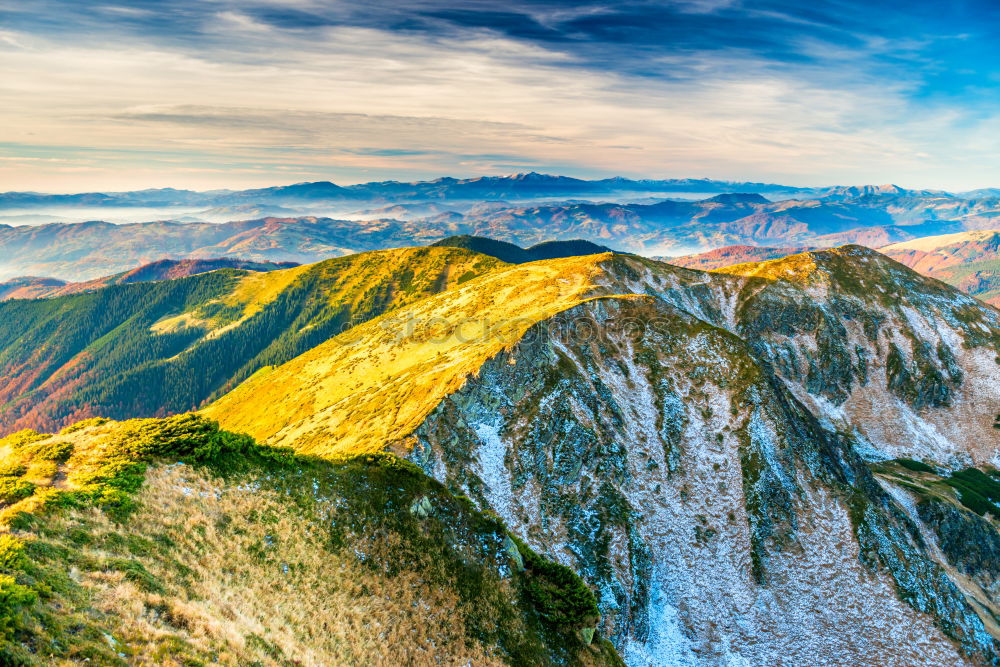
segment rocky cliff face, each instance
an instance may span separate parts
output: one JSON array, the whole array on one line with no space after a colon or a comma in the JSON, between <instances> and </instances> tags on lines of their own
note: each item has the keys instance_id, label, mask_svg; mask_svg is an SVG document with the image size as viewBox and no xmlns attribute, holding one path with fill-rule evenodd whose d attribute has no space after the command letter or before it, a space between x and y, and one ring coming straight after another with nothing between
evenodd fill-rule
<instances>
[{"instance_id":1,"label":"rocky cliff face","mask_svg":"<svg viewBox=\"0 0 1000 667\"><path fill-rule=\"evenodd\" d=\"M1000 312L863 248L847 247L708 273L677 268L640 258L606 255L525 265L470 281L457 296L439 295L415 305L416 320L401 351L407 365L289 420L254 419L253 397L299 396L316 403L324 386L339 387L388 351L332 342L244 386L208 411L225 425L321 455L339 455L351 448L390 448L406 456L451 489L494 511L531 547L573 568L598 592L602 634L611 637L630 665L823 663L998 664L997 525L1000 509L947 479L977 466L988 480L999 460L993 420L1000 402ZM448 333L437 312L454 325L462 305L495 326L461 341L462 326ZM354 413L351 433L335 426L347 405L356 412L380 405L376 420ZM930 471L923 480L901 473L897 458ZM355 341L386 333L384 322L354 331ZM496 326L495 320L532 312L526 325ZM465 382L440 374L446 361ZM337 441L322 451L315 448L319 436ZM432 332L447 340L432 346L424 342ZM520 287L503 293L507 278Z\"/></svg>"},{"instance_id":2,"label":"rocky cliff face","mask_svg":"<svg viewBox=\"0 0 1000 667\"><path fill-rule=\"evenodd\" d=\"M564 313L548 324L563 332L582 316L601 334L582 343L545 331L490 361L464 389L445 400L417 432L412 458L435 476L498 512L531 545L573 567L599 591L605 628L631 665L692 664L744 661L754 664L872 661L935 664L989 661L995 642L963 592L930 556L914 524L877 483L859 455L858 442L825 429L755 357L750 345L675 308L651 299L598 300ZM627 322L655 318L665 330L645 336L634 335Z\"/></svg>"}]
</instances>

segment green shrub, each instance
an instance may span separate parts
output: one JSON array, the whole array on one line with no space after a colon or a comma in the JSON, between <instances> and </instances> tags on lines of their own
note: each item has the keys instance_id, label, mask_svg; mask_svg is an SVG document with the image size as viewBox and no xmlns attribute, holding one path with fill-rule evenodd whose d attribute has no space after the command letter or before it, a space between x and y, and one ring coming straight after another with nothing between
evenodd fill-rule
<instances>
[{"instance_id":1,"label":"green shrub","mask_svg":"<svg viewBox=\"0 0 1000 667\"><path fill-rule=\"evenodd\" d=\"M19 539L8 534L0 535L0 568L10 571L22 569L27 562L24 543Z\"/></svg>"},{"instance_id":2,"label":"green shrub","mask_svg":"<svg viewBox=\"0 0 1000 667\"><path fill-rule=\"evenodd\" d=\"M37 599L37 595L34 591L27 587L16 583L14 577L6 575L0 575L0 636L9 637L18 628L22 625L21 610L34 604Z\"/></svg>"},{"instance_id":3,"label":"green shrub","mask_svg":"<svg viewBox=\"0 0 1000 667\"><path fill-rule=\"evenodd\" d=\"M105 566L107 570L120 572L124 575L125 579L133 583L142 590L152 593L163 593L164 589L158 580L137 560L125 559L110 559Z\"/></svg>"},{"instance_id":4,"label":"green shrub","mask_svg":"<svg viewBox=\"0 0 1000 667\"><path fill-rule=\"evenodd\" d=\"M958 491L961 503L974 512L982 516L989 512L1000 519L1000 507L996 504L1000 499L1000 483L990 476L975 468L968 468L954 473L944 482Z\"/></svg>"},{"instance_id":5,"label":"green shrub","mask_svg":"<svg viewBox=\"0 0 1000 667\"><path fill-rule=\"evenodd\" d=\"M64 463L72 454L74 447L72 443L62 441L39 444L32 448L33 458L48 461L54 461L58 463Z\"/></svg>"},{"instance_id":6,"label":"green shrub","mask_svg":"<svg viewBox=\"0 0 1000 667\"><path fill-rule=\"evenodd\" d=\"M8 478L0 478L0 503L10 505L30 496L34 493L35 485L22 479Z\"/></svg>"},{"instance_id":7,"label":"green shrub","mask_svg":"<svg viewBox=\"0 0 1000 667\"><path fill-rule=\"evenodd\" d=\"M9 463L4 465L0 465L0 477L19 477L25 474L27 470L27 466L22 463Z\"/></svg>"},{"instance_id":8,"label":"green shrub","mask_svg":"<svg viewBox=\"0 0 1000 667\"><path fill-rule=\"evenodd\" d=\"M532 604L543 620L551 626L572 628L593 627L599 618L599 612L594 594L578 575L567 567L541 557L515 536L511 536L523 558L526 572L524 583L524 589Z\"/></svg>"},{"instance_id":9,"label":"green shrub","mask_svg":"<svg viewBox=\"0 0 1000 667\"><path fill-rule=\"evenodd\" d=\"M47 439L48 435L39 433L32 429L27 429L13 433L0 439L0 446L4 445L8 445L15 449L20 449L36 441Z\"/></svg>"},{"instance_id":10,"label":"green shrub","mask_svg":"<svg viewBox=\"0 0 1000 667\"><path fill-rule=\"evenodd\" d=\"M897 459L895 462L901 466L911 471L933 473L935 472L934 468L922 462L909 459Z\"/></svg>"}]
</instances>

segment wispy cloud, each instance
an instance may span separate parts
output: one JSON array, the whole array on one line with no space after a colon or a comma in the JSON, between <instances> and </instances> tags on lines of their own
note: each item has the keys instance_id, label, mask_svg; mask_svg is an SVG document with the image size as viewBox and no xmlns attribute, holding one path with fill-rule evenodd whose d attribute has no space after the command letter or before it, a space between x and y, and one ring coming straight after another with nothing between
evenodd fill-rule
<instances>
[{"instance_id":1,"label":"wispy cloud","mask_svg":"<svg viewBox=\"0 0 1000 667\"><path fill-rule=\"evenodd\" d=\"M352 2L317 0L138 0L94 6L62 0L0 0L0 95L15 102L0 106L0 154L7 158L36 157L28 149L46 147L70 160L90 150L86 174L44 161L3 161L0 175L10 187L56 190L162 185L206 187L264 184L279 170L289 178L332 178L342 181L496 172L519 166L585 175L702 176L780 180L797 183L897 181L920 186L959 187L1000 183L1000 165L996 162L999 95L988 63L996 60L998 14L995 5L971 1L930 7L846 0L812 2L703 0L600 2L511 1L498 10L495 2L426 0Z\"/></svg>"}]
</instances>

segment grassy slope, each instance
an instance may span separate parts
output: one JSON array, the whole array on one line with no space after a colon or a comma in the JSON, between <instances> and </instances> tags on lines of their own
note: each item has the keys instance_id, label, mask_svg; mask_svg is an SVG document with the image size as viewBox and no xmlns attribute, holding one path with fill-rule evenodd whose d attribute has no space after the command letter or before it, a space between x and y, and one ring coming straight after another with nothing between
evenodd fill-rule
<instances>
[{"instance_id":1,"label":"grassy slope","mask_svg":"<svg viewBox=\"0 0 1000 667\"><path fill-rule=\"evenodd\" d=\"M20 500L6 496L0 516L0 663L11 664L325 665L330 664L565 664L618 665L618 658L604 639L586 641L597 619L593 596L574 575L511 540L499 520L481 513L412 466L390 455L366 456L333 464L255 445L248 437L219 431L213 423L191 414L169 418L110 422L92 419L52 437L24 431L0 440L3 488L25 487Z\"/></svg>"},{"instance_id":2,"label":"grassy slope","mask_svg":"<svg viewBox=\"0 0 1000 667\"><path fill-rule=\"evenodd\" d=\"M246 432L271 445L294 446L297 451L325 456L378 451L409 434L445 396L459 388L468 374L476 372L485 360L519 339L531 325L579 303L594 293L601 262L611 256L606 254L529 263L489 273L459 288L413 305L398 316L385 315L326 342L272 371L259 373L203 411L229 428Z\"/></svg>"},{"instance_id":3,"label":"grassy slope","mask_svg":"<svg viewBox=\"0 0 1000 667\"><path fill-rule=\"evenodd\" d=\"M974 231L947 235L927 237L883 247L879 251L916 270L944 281L981 300L1000 307L1000 259L998 255L997 242L1000 237L1000 231Z\"/></svg>"},{"instance_id":4,"label":"grassy slope","mask_svg":"<svg viewBox=\"0 0 1000 667\"><path fill-rule=\"evenodd\" d=\"M210 397L223 393L264 366L280 364L351 326L459 284L502 265L494 259L455 248L411 248L361 254L269 273L252 273L225 270L178 280L119 286L65 298L0 303L0 433L27 427L49 430L95 414L119 418L170 414L195 408Z\"/></svg>"},{"instance_id":5,"label":"grassy slope","mask_svg":"<svg viewBox=\"0 0 1000 667\"><path fill-rule=\"evenodd\" d=\"M989 467L983 469L971 468L950 472L937 469L922 462L904 459L876 462L870 466L884 484L892 484L908 495L922 522L935 533L933 538L938 547L951 562L938 558L952 578L963 583L963 592L993 637L1000 636L1000 605L992 592L1000 572L1000 471Z\"/></svg>"}]
</instances>

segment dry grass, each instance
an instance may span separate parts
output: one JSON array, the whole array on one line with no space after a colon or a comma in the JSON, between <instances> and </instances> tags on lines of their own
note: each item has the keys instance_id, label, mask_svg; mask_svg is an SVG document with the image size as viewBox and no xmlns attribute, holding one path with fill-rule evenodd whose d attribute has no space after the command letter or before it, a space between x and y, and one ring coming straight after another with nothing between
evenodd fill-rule
<instances>
[{"instance_id":1,"label":"dry grass","mask_svg":"<svg viewBox=\"0 0 1000 667\"><path fill-rule=\"evenodd\" d=\"M434 563L390 577L377 574L348 553L329 550L322 524L302 518L282 495L248 485L228 486L184 464L152 468L139 498L142 507L128 521L127 533L171 544L167 558L158 552L137 558L164 589L150 592L114 570L75 573L91 593L93 606L112 622L108 632L133 665L180 665L186 656L225 664L382 665L492 665L505 664L466 636L459 600L452 587L431 584ZM64 513L49 530L67 535L81 525L98 538L123 532L98 509ZM391 538L353 542L351 548L389 555L396 546ZM101 561L112 554L87 546L83 555Z\"/></svg>"},{"instance_id":2,"label":"dry grass","mask_svg":"<svg viewBox=\"0 0 1000 667\"><path fill-rule=\"evenodd\" d=\"M607 664L614 656L606 645L585 646L577 637L578 625L553 626L525 584L549 576L542 567L517 571L502 523L476 512L469 501L454 497L411 465L389 456L369 456L336 464L274 452L233 434L221 434L202 418L186 416L125 422L93 420L54 436L23 432L0 440L0 461L8 472L36 481L32 495L3 508L0 572L15 574L32 599L3 611L0 621L16 628L16 636L0 636L0 664L12 656L15 664L119 664L164 665L451 665L548 664L550 656L579 654L578 661ZM417 501L430 505L424 515L411 510Z\"/></svg>"},{"instance_id":3,"label":"dry grass","mask_svg":"<svg viewBox=\"0 0 1000 667\"><path fill-rule=\"evenodd\" d=\"M814 274L817 268L814 252L805 252L767 261L742 263L712 270L715 273L760 278L771 281L782 279L790 282L806 284ZM837 250L829 250L824 252L833 253Z\"/></svg>"}]
</instances>

